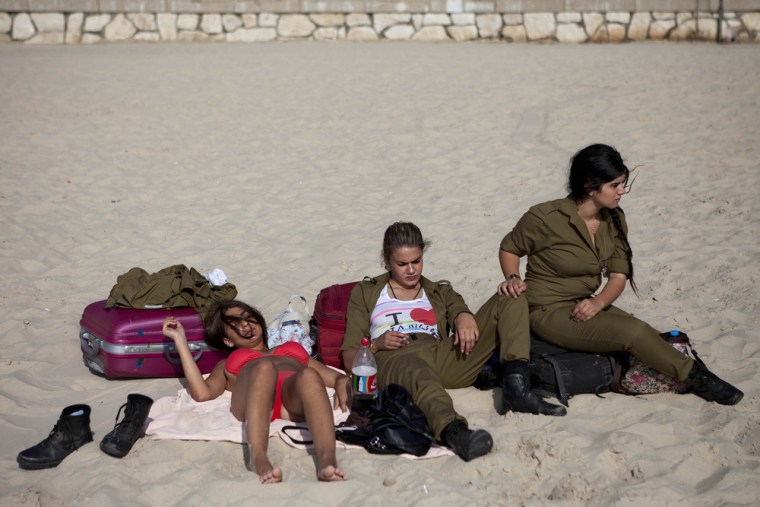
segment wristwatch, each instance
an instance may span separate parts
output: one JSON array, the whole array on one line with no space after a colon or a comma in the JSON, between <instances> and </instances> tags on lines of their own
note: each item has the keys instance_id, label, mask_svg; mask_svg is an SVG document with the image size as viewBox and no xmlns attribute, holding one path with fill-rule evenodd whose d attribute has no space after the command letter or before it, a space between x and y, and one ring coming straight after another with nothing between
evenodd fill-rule
<instances>
[{"instance_id":1,"label":"wristwatch","mask_svg":"<svg viewBox=\"0 0 760 507\"><path fill-rule=\"evenodd\" d=\"M520 275L515 273L512 273L506 276L506 281L509 281L516 278L520 279Z\"/></svg>"}]
</instances>

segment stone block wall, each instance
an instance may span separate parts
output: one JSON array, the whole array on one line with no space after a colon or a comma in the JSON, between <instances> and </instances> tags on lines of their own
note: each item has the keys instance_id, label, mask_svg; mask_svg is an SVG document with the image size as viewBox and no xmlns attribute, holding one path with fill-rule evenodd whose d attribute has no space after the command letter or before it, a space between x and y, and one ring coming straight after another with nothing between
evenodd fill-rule
<instances>
[{"instance_id":1,"label":"stone block wall","mask_svg":"<svg viewBox=\"0 0 760 507\"><path fill-rule=\"evenodd\" d=\"M760 0L556 0L154 0L0 0L0 43L84 44L125 41L206 41L251 42L300 39L369 41L382 39L393 40L447 41L497 40L507 42L611 43L651 40L687 41L760 42Z\"/></svg>"}]
</instances>

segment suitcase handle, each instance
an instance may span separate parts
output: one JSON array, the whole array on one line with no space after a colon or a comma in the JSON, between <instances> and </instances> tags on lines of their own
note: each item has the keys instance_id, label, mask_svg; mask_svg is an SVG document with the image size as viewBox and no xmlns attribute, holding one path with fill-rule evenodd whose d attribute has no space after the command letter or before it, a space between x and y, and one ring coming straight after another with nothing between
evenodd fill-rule
<instances>
[{"instance_id":1,"label":"suitcase handle","mask_svg":"<svg viewBox=\"0 0 760 507\"><path fill-rule=\"evenodd\" d=\"M80 333L80 340L82 348L88 358L93 359L97 357L99 352L100 346L100 340L86 331L82 330Z\"/></svg>"},{"instance_id":2,"label":"suitcase handle","mask_svg":"<svg viewBox=\"0 0 760 507\"><path fill-rule=\"evenodd\" d=\"M176 365L181 364L181 360L178 354L175 356L170 354L176 353L176 346L172 344L164 347L164 355L169 362ZM191 352L193 352L193 359L197 364L203 352L202 347L198 344L192 343L188 343L188 346Z\"/></svg>"}]
</instances>

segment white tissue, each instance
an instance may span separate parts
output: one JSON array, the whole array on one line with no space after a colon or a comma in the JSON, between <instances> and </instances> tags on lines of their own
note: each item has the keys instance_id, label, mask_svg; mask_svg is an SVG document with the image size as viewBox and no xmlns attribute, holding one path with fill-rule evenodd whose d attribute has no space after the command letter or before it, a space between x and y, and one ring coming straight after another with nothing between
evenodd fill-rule
<instances>
[{"instance_id":1,"label":"white tissue","mask_svg":"<svg viewBox=\"0 0 760 507\"><path fill-rule=\"evenodd\" d=\"M219 268L215 268L210 272L203 275L212 285L219 286L226 284L228 280L225 273Z\"/></svg>"}]
</instances>

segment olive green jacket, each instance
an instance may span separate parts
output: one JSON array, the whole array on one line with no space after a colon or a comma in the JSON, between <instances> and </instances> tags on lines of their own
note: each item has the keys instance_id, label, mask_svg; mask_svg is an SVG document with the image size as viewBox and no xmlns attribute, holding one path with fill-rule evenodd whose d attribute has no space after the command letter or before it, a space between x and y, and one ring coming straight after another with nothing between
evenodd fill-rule
<instances>
[{"instance_id":1,"label":"olive green jacket","mask_svg":"<svg viewBox=\"0 0 760 507\"><path fill-rule=\"evenodd\" d=\"M521 257L527 254L528 258L525 281L529 285L526 293L529 305L537 306L576 301L588 297L597 291L601 284L603 273L606 277L611 272L629 275L629 255L623 239L614 224L608 210L602 210L602 220L595 236L596 244L595 249L585 223L578 214L575 201L569 197L539 204L530 208L501 242L501 249ZM622 209L617 208L623 230L627 235L627 226Z\"/></svg>"},{"instance_id":2,"label":"olive green jacket","mask_svg":"<svg viewBox=\"0 0 760 507\"><path fill-rule=\"evenodd\" d=\"M360 348L361 337L370 337L370 317L384 287L390 278L389 272L373 278L367 277L353 288L349 300L346 318L347 323L341 350L344 352ZM444 280L433 282L421 276L421 284L436 314L438 330L441 337L447 337L454 326L454 321L459 314L463 312L471 313L464 300L451 286L449 282Z\"/></svg>"}]
</instances>

